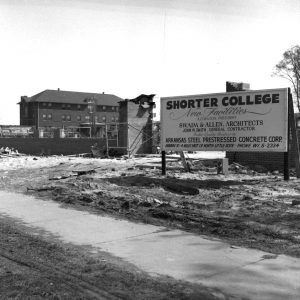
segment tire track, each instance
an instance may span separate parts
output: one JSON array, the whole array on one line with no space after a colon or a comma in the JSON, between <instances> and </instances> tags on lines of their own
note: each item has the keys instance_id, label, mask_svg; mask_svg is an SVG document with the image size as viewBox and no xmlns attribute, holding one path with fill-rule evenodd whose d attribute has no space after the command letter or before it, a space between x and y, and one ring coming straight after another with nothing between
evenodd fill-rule
<instances>
[{"instance_id":1,"label":"tire track","mask_svg":"<svg viewBox=\"0 0 300 300\"><path fill-rule=\"evenodd\" d=\"M6 251L0 249L0 256L5 259L18 265L32 269L44 274L48 277L56 277L60 281L67 285L71 288L79 291L95 299L104 300L116 300L121 298L114 296L92 284L86 280L75 275L61 270L61 269L48 263L44 262L41 264L36 261L34 262L30 260L21 259L10 254Z\"/></svg>"}]
</instances>

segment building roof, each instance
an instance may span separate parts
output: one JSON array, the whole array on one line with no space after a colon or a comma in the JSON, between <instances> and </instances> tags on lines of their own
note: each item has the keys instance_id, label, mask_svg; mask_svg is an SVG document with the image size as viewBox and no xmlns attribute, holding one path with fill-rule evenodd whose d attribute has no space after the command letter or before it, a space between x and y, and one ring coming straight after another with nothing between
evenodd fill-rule
<instances>
[{"instance_id":1,"label":"building roof","mask_svg":"<svg viewBox=\"0 0 300 300\"><path fill-rule=\"evenodd\" d=\"M82 104L86 103L86 99L92 98L95 99L96 104L101 105L114 106L118 106L118 102L123 101L123 99L117 96L110 94L103 94L105 93L100 94L94 93L76 92L72 91L52 90L46 90L25 99L26 102L42 102L61 103L78 104Z\"/></svg>"}]
</instances>

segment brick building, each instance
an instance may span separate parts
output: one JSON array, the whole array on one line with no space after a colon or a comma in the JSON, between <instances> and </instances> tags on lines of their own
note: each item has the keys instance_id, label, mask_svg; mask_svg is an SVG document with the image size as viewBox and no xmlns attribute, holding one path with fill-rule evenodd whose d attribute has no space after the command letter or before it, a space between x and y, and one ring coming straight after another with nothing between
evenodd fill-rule
<instances>
[{"instance_id":1,"label":"brick building","mask_svg":"<svg viewBox=\"0 0 300 300\"><path fill-rule=\"evenodd\" d=\"M102 94L78 92L67 91L63 91L59 90L46 90L31 97L23 96L18 104L20 105L20 125L31 126L35 127L37 129L43 128L45 130L56 128L68 128L75 127L88 128L93 126L96 131L103 128L103 124L118 122L119 116L118 108L120 103L123 99L111 94Z\"/></svg>"},{"instance_id":2,"label":"brick building","mask_svg":"<svg viewBox=\"0 0 300 300\"><path fill-rule=\"evenodd\" d=\"M267 169L271 171L276 170L283 170L284 166L284 156L283 152L226 152L226 156L229 160L229 164L230 163L236 162L249 167L262 166ZM296 141L291 139L290 139L289 152L289 161L290 167L295 167L295 159L297 159L295 145ZM297 140L299 147L300 137L300 113L295 113L295 122L296 128ZM291 138L293 137L290 135Z\"/></svg>"}]
</instances>

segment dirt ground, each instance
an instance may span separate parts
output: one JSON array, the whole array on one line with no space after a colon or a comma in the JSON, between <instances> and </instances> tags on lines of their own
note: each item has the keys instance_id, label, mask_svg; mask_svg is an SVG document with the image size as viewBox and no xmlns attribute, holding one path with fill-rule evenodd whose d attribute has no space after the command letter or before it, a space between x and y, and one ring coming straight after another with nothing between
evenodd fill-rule
<instances>
[{"instance_id":1,"label":"dirt ground","mask_svg":"<svg viewBox=\"0 0 300 300\"><path fill-rule=\"evenodd\" d=\"M65 205L95 213L112 215L124 219L175 228L219 238L237 246L243 246L267 251L276 254L286 254L300 258L300 180L293 177L287 183L279 172L267 173L262 168L256 167L256 171L237 165L232 165L228 176L217 174L212 162L194 159L190 161L192 173L185 173L177 158L169 158L167 175L162 177L158 156L128 159L101 159L57 157L48 158L30 157L9 158L2 160L0 189L35 195L45 200L52 199ZM92 298L98 293L108 300L111 295L122 298L134 299L212 299L217 295L203 288L176 282L169 279L157 280L132 269L122 268L122 264L114 262L106 263L95 261L90 257L81 258L77 249L71 248L65 249L62 245L52 244L45 241L36 242L37 238L27 235L19 228L12 228L8 222L1 219L1 240L7 241L0 259L10 265L8 275L0 269L0 287L6 286L9 294L18 295L22 287L9 288L13 275L31 292L33 282L47 293L51 299L74 299L80 295L88 295ZM46 261L46 269L41 269L39 264L33 268L37 275L26 281L28 277L28 265L31 261L38 262L35 255L41 255L40 261ZM51 282L59 287L59 294L55 294L51 288ZM55 247L54 257L46 254L51 247ZM96 276L101 276L101 285L95 283ZM28 249L32 249L33 244L34 248L32 256L28 256ZM54 269L53 274L48 276L47 268ZM57 274L66 280L55 279ZM19 264L20 270L14 275L14 269L18 269ZM90 289L90 294L83 294ZM44 296L39 293L37 298ZM16 239L17 247L13 244Z\"/></svg>"},{"instance_id":2,"label":"dirt ground","mask_svg":"<svg viewBox=\"0 0 300 300\"><path fill-rule=\"evenodd\" d=\"M151 277L137 269L133 266L115 258L104 252L91 252L89 248L77 247L55 241L43 240L40 236L27 233L25 228L20 225L16 225L11 219L0 217L0 238L1 242L0 257L0 299L219 299L222 294L215 290L174 280L167 277ZM230 299L226 297L222 299Z\"/></svg>"}]
</instances>

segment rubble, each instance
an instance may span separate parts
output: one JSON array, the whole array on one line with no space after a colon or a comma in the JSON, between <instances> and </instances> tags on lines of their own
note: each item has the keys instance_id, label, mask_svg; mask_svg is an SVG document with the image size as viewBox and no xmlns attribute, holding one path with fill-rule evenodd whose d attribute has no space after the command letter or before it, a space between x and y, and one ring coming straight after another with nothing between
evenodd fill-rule
<instances>
[{"instance_id":1,"label":"rubble","mask_svg":"<svg viewBox=\"0 0 300 300\"><path fill-rule=\"evenodd\" d=\"M13 148L5 147L6 148L2 147L0 149L0 158L7 157L15 157L23 155L19 153L17 149Z\"/></svg>"},{"instance_id":2,"label":"rubble","mask_svg":"<svg viewBox=\"0 0 300 300\"><path fill-rule=\"evenodd\" d=\"M106 157L107 153L107 150L105 146L103 147L98 146L98 144L96 143L92 146L91 147L92 157L98 158L102 158Z\"/></svg>"}]
</instances>

